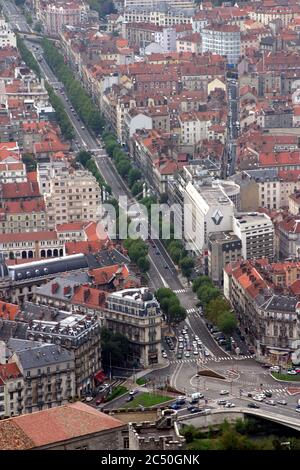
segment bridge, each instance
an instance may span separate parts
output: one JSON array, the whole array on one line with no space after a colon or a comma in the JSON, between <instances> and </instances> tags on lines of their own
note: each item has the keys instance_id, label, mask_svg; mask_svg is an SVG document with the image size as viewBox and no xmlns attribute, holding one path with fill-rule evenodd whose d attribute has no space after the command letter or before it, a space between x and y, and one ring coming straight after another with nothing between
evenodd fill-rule
<instances>
[{"instance_id":1,"label":"bridge","mask_svg":"<svg viewBox=\"0 0 300 470\"><path fill-rule=\"evenodd\" d=\"M253 416L265 419L284 426L300 431L300 419L281 414L271 412L259 409L254 409L241 407L237 407L233 409L213 409L206 413L208 414L197 413L178 417L178 422L183 425L192 425L201 428L209 428L207 427L221 424L225 419L230 422L234 422L237 418L244 418L248 416Z\"/></svg>"},{"instance_id":2,"label":"bridge","mask_svg":"<svg viewBox=\"0 0 300 470\"><path fill-rule=\"evenodd\" d=\"M59 42L59 39L57 38L52 38L54 37L44 35L39 33L33 32L20 31L16 31L19 36L25 39L27 39L33 41L39 41L44 38L54 42Z\"/></svg>"}]
</instances>

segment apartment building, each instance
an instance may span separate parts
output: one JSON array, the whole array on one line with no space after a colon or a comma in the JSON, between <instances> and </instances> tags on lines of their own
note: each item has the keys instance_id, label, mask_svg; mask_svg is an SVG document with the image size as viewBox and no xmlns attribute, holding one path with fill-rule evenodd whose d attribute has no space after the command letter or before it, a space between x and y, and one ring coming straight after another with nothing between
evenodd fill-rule
<instances>
[{"instance_id":1,"label":"apartment building","mask_svg":"<svg viewBox=\"0 0 300 470\"><path fill-rule=\"evenodd\" d=\"M17 48L16 47L16 36L13 30L10 25L6 22L4 18L0 18L0 49L7 47Z\"/></svg>"},{"instance_id":2,"label":"apartment building","mask_svg":"<svg viewBox=\"0 0 300 470\"><path fill-rule=\"evenodd\" d=\"M50 182L50 190L48 194L45 194L45 198L48 216L48 224L49 228L53 228L58 224L83 221L96 221L99 207L101 200L101 190L96 178L88 171L78 170L68 174L56 175Z\"/></svg>"},{"instance_id":3,"label":"apartment building","mask_svg":"<svg viewBox=\"0 0 300 470\"><path fill-rule=\"evenodd\" d=\"M8 361L17 364L24 378L24 390L23 394L24 406L23 413L30 413L65 404L76 395L75 380L74 352L60 347L54 344L47 344L40 342L11 338L8 342L8 349L12 354Z\"/></svg>"},{"instance_id":4,"label":"apartment building","mask_svg":"<svg viewBox=\"0 0 300 470\"><path fill-rule=\"evenodd\" d=\"M227 63L236 65L237 64L241 54L241 35L239 27L237 25L219 24L212 24L204 27L202 31L202 51L205 52L207 51L227 57Z\"/></svg>"},{"instance_id":5,"label":"apartment building","mask_svg":"<svg viewBox=\"0 0 300 470\"><path fill-rule=\"evenodd\" d=\"M240 329L247 338L258 360L286 364L290 360L292 355L299 350L299 318L296 310L296 306L298 301L296 296L275 294L274 289L270 281L264 278L261 273L251 261L242 261L239 263L226 266L224 272L224 295L231 303L236 313ZM270 264L270 271L273 269Z\"/></svg>"},{"instance_id":6,"label":"apartment building","mask_svg":"<svg viewBox=\"0 0 300 470\"><path fill-rule=\"evenodd\" d=\"M106 307L104 312L106 327L116 333L118 332L126 336L130 343L132 359L137 361L140 365L144 367L161 362L161 330L162 318L159 304L152 293L147 288L143 287L138 289L125 289L108 295L106 299Z\"/></svg>"},{"instance_id":7,"label":"apartment building","mask_svg":"<svg viewBox=\"0 0 300 470\"><path fill-rule=\"evenodd\" d=\"M39 232L47 229L47 217L44 199L40 197L40 199L27 200L23 201L10 201L0 204L0 234L11 233Z\"/></svg>"},{"instance_id":8,"label":"apartment building","mask_svg":"<svg viewBox=\"0 0 300 470\"><path fill-rule=\"evenodd\" d=\"M273 260L275 253L275 235L274 226L269 216L263 213L252 212L250 213L237 214L233 219L233 224L232 228L234 233L238 236L242 243L242 255L244 259L253 259L265 257Z\"/></svg>"},{"instance_id":9,"label":"apartment building","mask_svg":"<svg viewBox=\"0 0 300 470\"><path fill-rule=\"evenodd\" d=\"M161 46L162 50L163 53L176 51L176 30L173 26L173 28L168 27L164 27L163 26L162 31L156 31L154 37L154 42L155 42Z\"/></svg>"},{"instance_id":10,"label":"apartment building","mask_svg":"<svg viewBox=\"0 0 300 470\"><path fill-rule=\"evenodd\" d=\"M184 10L171 7L166 8L162 7L151 8L141 7L136 6L134 7L127 7L124 11L124 21L127 23L137 22L152 23L159 26L171 26L179 24L188 24L192 22L192 15L188 10Z\"/></svg>"},{"instance_id":11,"label":"apartment building","mask_svg":"<svg viewBox=\"0 0 300 470\"><path fill-rule=\"evenodd\" d=\"M12 416L16 416L22 413L24 409L23 392L24 394L24 382L22 373L15 361L10 363L0 363L0 418L7 418Z\"/></svg>"},{"instance_id":12,"label":"apartment building","mask_svg":"<svg viewBox=\"0 0 300 470\"><path fill-rule=\"evenodd\" d=\"M100 326L98 322L97 317L85 314L67 312L45 304L36 304L29 302L25 302L22 312L24 320L29 324L26 331L26 339L47 343L51 343L60 349L69 351L74 357L75 364L74 368L75 380L75 394L82 396L91 393L95 386L95 376L101 369L101 355Z\"/></svg>"},{"instance_id":13,"label":"apartment building","mask_svg":"<svg viewBox=\"0 0 300 470\"><path fill-rule=\"evenodd\" d=\"M53 4L46 3L44 10L40 10L41 19L44 24L45 30L49 35L58 36L62 30L65 25L76 26L81 24L87 22L88 16L89 6L85 3L81 1L76 0L76 1L65 2L57 1Z\"/></svg>"},{"instance_id":14,"label":"apartment building","mask_svg":"<svg viewBox=\"0 0 300 470\"><path fill-rule=\"evenodd\" d=\"M221 287L223 283L223 272L226 265L241 260L242 256L242 241L232 232L216 232L214 233L210 233L208 237L208 275L217 286Z\"/></svg>"}]
</instances>

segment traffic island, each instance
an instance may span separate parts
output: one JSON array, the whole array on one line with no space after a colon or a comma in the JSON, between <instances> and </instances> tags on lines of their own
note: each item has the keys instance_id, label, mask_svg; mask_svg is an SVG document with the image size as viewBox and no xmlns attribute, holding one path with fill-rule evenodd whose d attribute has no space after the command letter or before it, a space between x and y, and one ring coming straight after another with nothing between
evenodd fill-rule
<instances>
[{"instance_id":1,"label":"traffic island","mask_svg":"<svg viewBox=\"0 0 300 470\"><path fill-rule=\"evenodd\" d=\"M206 370L201 370L197 372L197 376L201 376L213 378L219 379L226 380L226 377L214 371L209 369L204 369Z\"/></svg>"},{"instance_id":2,"label":"traffic island","mask_svg":"<svg viewBox=\"0 0 300 470\"><path fill-rule=\"evenodd\" d=\"M174 400L174 397L170 396L144 392L138 395L130 402L124 406L125 409L132 408L138 408L139 406L147 408L161 404L165 403L166 402Z\"/></svg>"}]
</instances>

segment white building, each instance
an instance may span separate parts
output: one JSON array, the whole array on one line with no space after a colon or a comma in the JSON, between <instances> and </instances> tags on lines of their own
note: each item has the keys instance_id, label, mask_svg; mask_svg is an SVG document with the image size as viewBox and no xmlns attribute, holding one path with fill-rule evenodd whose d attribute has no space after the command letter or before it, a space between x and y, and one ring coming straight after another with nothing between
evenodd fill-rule
<instances>
[{"instance_id":1,"label":"white building","mask_svg":"<svg viewBox=\"0 0 300 470\"><path fill-rule=\"evenodd\" d=\"M87 4L75 2L63 2L57 5L48 4L45 11L41 11L41 18L44 23L47 32L51 35L57 36L61 32L64 25L75 26L87 21L88 17L88 13L89 7Z\"/></svg>"},{"instance_id":2,"label":"white building","mask_svg":"<svg viewBox=\"0 0 300 470\"><path fill-rule=\"evenodd\" d=\"M240 214L233 218L233 232L242 240L242 255L244 259L263 258L261 257L273 258L275 253L274 234L274 226L269 216L263 213L252 212Z\"/></svg>"},{"instance_id":3,"label":"white building","mask_svg":"<svg viewBox=\"0 0 300 470\"><path fill-rule=\"evenodd\" d=\"M16 36L10 25L6 22L4 18L0 18L0 49L1 49L8 46L11 47L16 48Z\"/></svg>"},{"instance_id":4,"label":"white building","mask_svg":"<svg viewBox=\"0 0 300 470\"><path fill-rule=\"evenodd\" d=\"M217 182L207 185L189 181L186 187L183 195L184 205L184 235L189 249L199 254L208 246L208 235L212 233L232 230L232 221L234 216L235 208L234 204L220 184Z\"/></svg>"},{"instance_id":5,"label":"white building","mask_svg":"<svg viewBox=\"0 0 300 470\"><path fill-rule=\"evenodd\" d=\"M156 31L155 34L155 42L159 44L161 46L162 50L163 53L176 51L176 32L175 28L167 27L162 29L162 31Z\"/></svg>"},{"instance_id":6,"label":"white building","mask_svg":"<svg viewBox=\"0 0 300 470\"><path fill-rule=\"evenodd\" d=\"M213 24L206 27L202 30L202 49L203 53L207 51L225 56L227 56L227 60L229 64L237 64L238 61L241 54L241 36L239 27L236 25L217 24Z\"/></svg>"}]
</instances>

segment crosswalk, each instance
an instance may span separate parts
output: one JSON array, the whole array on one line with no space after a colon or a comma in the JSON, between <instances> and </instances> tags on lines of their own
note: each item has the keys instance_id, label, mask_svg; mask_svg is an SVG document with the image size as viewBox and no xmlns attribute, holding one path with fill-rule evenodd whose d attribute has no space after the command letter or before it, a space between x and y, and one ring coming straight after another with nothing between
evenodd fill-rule
<instances>
[{"instance_id":1,"label":"crosswalk","mask_svg":"<svg viewBox=\"0 0 300 470\"><path fill-rule=\"evenodd\" d=\"M197 309L195 308L190 308L186 310L188 314L192 313L196 313L197 311Z\"/></svg>"},{"instance_id":2,"label":"crosswalk","mask_svg":"<svg viewBox=\"0 0 300 470\"><path fill-rule=\"evenodd\" d=\"M242 355L240 356L233 356L215 357L211 357L206 359L197 357L198 358L190 358L178 359L170 360L170 364L188 363L192 363L205 364L210 362L214 362L216 363L224 361L235 360L240 360L251 359L255 356L251 355Z\"/></svg>"},{"instance_id":3,"label":"crosswalk","mask_svg":"<svg viewBox=\"0 0 300 470\"><path fill-rule=\"evenodd\" d=\"M189 291L186 289L178 289L180 290L176 290L172 291L176 294L183 293L185 293Z\"/></svg>"}]
</instances>

